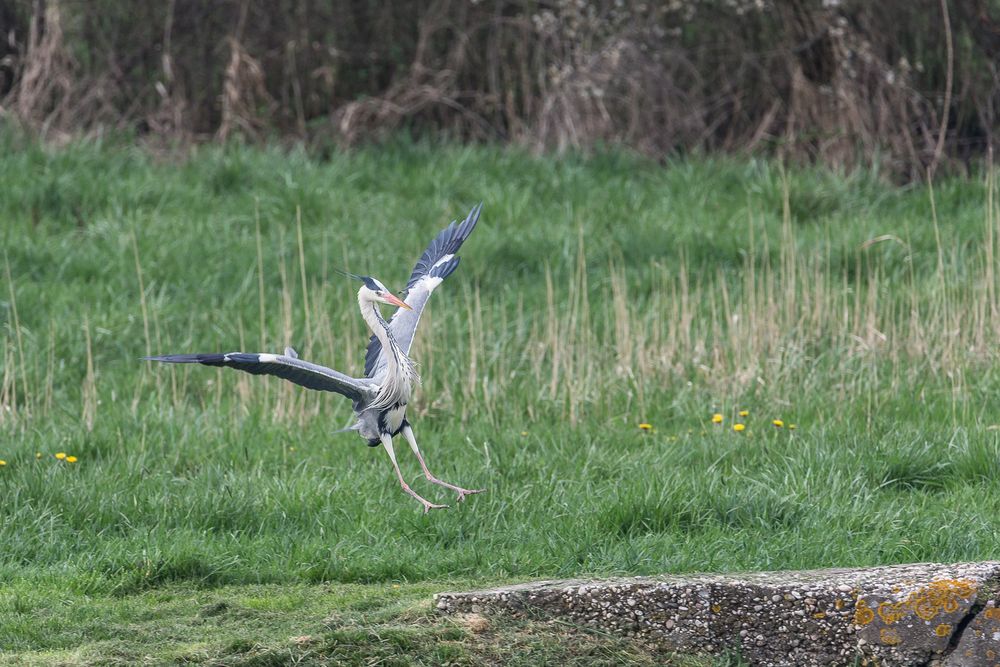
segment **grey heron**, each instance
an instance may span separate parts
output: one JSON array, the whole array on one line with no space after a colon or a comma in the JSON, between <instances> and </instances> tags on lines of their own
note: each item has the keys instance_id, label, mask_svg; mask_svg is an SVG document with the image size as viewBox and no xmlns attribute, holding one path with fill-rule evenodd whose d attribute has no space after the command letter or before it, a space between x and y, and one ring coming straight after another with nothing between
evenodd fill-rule
<instances>
[{"instance_id":1,"label":"grey heron","mask_svg":"<svg viewBox=\"0 0 1000 667\"><path fill-rule=\"evenodd\" d=\"M482 207L481 203L471 210L463 222L454 221L437 235L418 260L407 283L405 300L400 299L376 278L340 272L362 283L357 296L362 317L372 333L366 353L364 377L355 378L326 367L303 360L288 346L283 354L238 352L198 354L179 354L144 357L145 360L172 363L196 363L208 366L227 367L258 375L274 375L309 389L338 393L352 399L355 421L347 430L356 430L372 447L382 445L389 457L398 480L404 491L423 505L424 512L448 506L432 503L419 495L405 482L397 462L392 439L401 433L417 458L427 480L457 493L457 502L484 489L468 489L443 481L432 474L419 450L410 422L406 419L406 408L419 377L414 363L408 355L421 314L431 294L459 265L458 250L477 225ZM377 303L399 307L388 323L382 316Z\"/></svg>"}]
</instances>

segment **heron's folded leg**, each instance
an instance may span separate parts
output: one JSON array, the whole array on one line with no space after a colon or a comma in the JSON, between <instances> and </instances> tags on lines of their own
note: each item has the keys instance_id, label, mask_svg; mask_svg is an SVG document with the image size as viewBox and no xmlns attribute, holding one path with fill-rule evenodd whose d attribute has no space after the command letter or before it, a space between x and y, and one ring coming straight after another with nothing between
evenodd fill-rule
<instances>
[{"instance_id":1,"label":"heron's folded leg","mask_svg":"<svg viewBox=\"0 0 1000 667\"><path fill-rule=\"evenodd\" d=\"M418 448L412 429L409 424L405 424L402 429L403 434L417 458L426 477L431 482L446 487L458 493L457 501L461 502L467 494L468 495L482 492L486 489L480 489L472 490L459 487L443 481L435 477L429 470Z\"/></svg>"},{"instance_id":2,"label":"heron's folded leg","mask_svg":"<svg viewBox=\"0 0 1000 667\"><path fill-rule=\"evenodd\" d=\"M431 509L436 509L447 508L448 506L431 503L414 492L405 481L401 474L400 470L397 463L392 442L391 436L383 433L380 437L382 444L389 456L398 479L404 491L421 503L424 507L425 514Z\"/></svg>"}]
</instances>

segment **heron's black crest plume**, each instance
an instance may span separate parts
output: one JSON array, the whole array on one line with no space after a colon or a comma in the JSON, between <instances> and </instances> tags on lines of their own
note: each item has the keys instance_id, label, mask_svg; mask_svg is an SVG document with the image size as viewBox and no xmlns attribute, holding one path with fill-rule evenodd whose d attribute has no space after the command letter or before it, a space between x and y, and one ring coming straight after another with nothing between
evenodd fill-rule
<instances>
[{"instance_id":1,"label":"heron's black crest plume","mask_svg":"<svg viewBox=\"0 0 1000 667\"><path fill-rule=\"evenodd\" d=\"M362 276L339 269L333 267L334 272L349 278L363 282L365 281L366 277Z\"/></svg>"},{"instance_id":2,"label":"heron's black crest plume","mask_svg":"<svg viewBox=\"0 0 1000 667\"><path fill-rule=\"evenodd\" d=\"M378 292L383 290L376 280L369 276L362 276L338 269L334 268L333 270L337 273L362 282L367 287L373 291Z\"/></svg>"}]
</instances>

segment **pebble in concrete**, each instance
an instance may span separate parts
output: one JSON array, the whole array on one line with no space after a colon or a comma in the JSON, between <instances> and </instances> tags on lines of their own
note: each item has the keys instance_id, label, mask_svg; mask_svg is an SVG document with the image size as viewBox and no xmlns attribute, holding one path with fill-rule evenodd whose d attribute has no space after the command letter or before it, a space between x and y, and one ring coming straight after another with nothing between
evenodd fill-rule
<instances>
[{"instance_id":1,"label":"pebble in concrete","mask_svg":"<svg viewBox=\"0 0 1000 667\"><path fill-rule=\"evenodd\" d=\"M653 642L664 650L691 653L715 653L734 648L751 664L769 667L867 664L885 666L1000 667L1000 612L994 595L1000 586L1000 562L950 564L921 564L872 568L679 577L617 579L604 581L549 581L468 593L443 593L436 596L437 608L444 613L488 613L502 611L519 615L556 617L571 622Z\"/></svg>"}]
</instances>

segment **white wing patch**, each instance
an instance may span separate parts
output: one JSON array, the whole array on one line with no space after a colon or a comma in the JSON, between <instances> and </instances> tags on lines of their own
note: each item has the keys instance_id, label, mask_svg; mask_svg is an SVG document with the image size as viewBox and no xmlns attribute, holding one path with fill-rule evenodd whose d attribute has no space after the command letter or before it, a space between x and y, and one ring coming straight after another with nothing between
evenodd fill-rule
<instances>
[{"instance_id":1,"label":"white wing patch","mask_svg":"<svg viewBox=\"0 0 1000 667\"><path fill-rule=\"evenodd\" d=\"M258 359L260 363L272 363L277 361L278 355L272 354L262 353L258 355Z\"/></svg>"},{"instance_id":2,"label":"white wing patch","mask_svg":"<svg viewBox=\"0 0 1000 667\"><path fill-rule=\"evenodd\" d=\"M418 284L423 285L427 292L431 292L439 285L443 282L443 278L437 277L426 276L420 280Z\"/></svg>"},{"instance_id":3,"label":"white wing patch","mask_svg":"<svg viewBox=\"0 0 1000 667\"><path fill-rule=\"evenodd\" d=\"M433 264L431 268L435 268L451 260L454 256L454 254L446 254Z\"/></svg>"}]
</instances>

